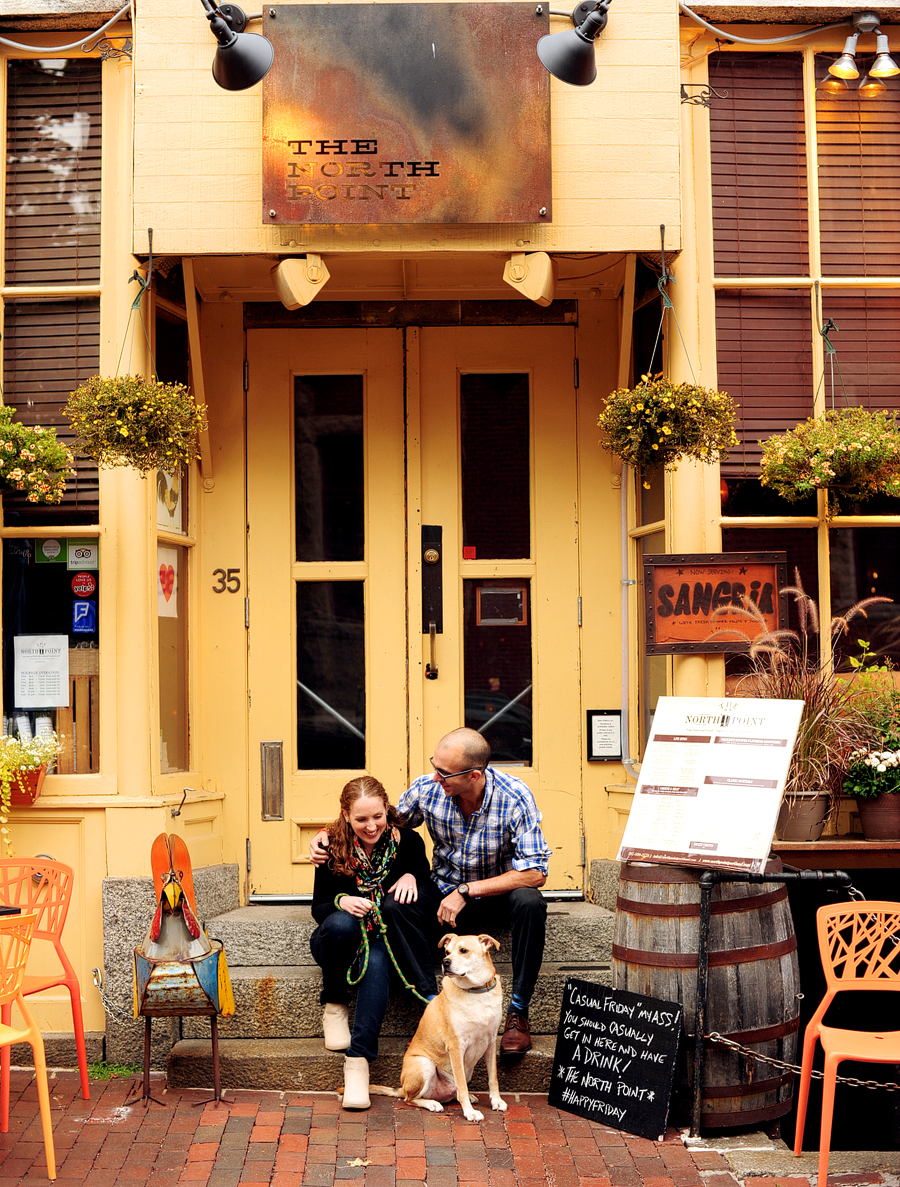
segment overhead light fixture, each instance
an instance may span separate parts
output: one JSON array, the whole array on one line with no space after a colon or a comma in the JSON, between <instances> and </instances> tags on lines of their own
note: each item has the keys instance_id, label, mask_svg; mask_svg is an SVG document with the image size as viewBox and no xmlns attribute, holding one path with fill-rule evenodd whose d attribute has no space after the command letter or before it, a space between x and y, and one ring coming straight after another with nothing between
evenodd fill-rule
<instances>
[{"instance_id":1,"label":"overhead light fixture","mask_svg":"<svg viewBox=\"0 0 900 1187\"><path fill-rule=\"evenodd\" d=\"M201 0L212 31L218 42L218 46L212 69L214 79L221 88L234 91L248 89L261 80L268 72L274 60L274 50L270 41L262 35L244 32L247 22L258 18L262 14L247 15L235 4L216 5L215 0Z\"/></svg>"},{"instance_id":2,"label":"overhead light fixture","mask_svg":"<svg viewBox=\"0 0 900 1187\"><path fill-rule=\"evenodd\" d=\"M822 92L835 96L840 95L849 94L851 89L848 82L844 79L827 74L819 83L817 89Z\"/></svg>"},{"instance_id":3,"label":"overhead light fixture","mask_svg":"<svg viewBox=\"0 0 900 1187\"><path fill-rule=\"evenodd\" d=\"M308 253L305 257L296 257L285 260L274 266L270 273L282 304L290 311L310 303L318 294L330 278L330 273L319 255Z\"/></svg>"},{"instance_id":4,"label":"overhead light fixture","mask_svg":"<svg viewBox=\"0 0 900 1187\"><path fill-rule=\"evenodd\" d=\"M855 33L847 37L841 56L828 67L828 72L835 77L843 79L855 79L860 76L855 61L855 53L859 34Z\"/></svg>"},{"instance_id":5,"label":"overhead light fixture","mask_svg":"<svg viewBox=\"0 0 900 1187\"><path fill-rule=\"evenodd\" d=\"M574 29L544 36L538 41L537 52L540 60L547 70L561 81L571 85L582 86L592 83L597 75L594 47L594 41L607 25L610 0L599 0L598 4L591 0L578 4L572 15Z\"/></svg>"},{"instance_id":6,"label":"overhead light fixture","mask_svg":"<svg viewBox=\"0 0 900 1187\"><path fill-rule=\"evenodd\" d=\"M552 303L555 287L555 267L552 259L545 251L531 253L512 253L504 267L503 280L512 287L537 304L546 307Z\"/></svg>"},{"instance_id":7,"label":"overhead light fixture","mask_svg":"<svg viewBox=\"0 0 900 1187\"><path fill-rule=\"evenodd\" d=\"M877 56L869 71L869 76L875 78L885 78L897 76L900 72L900 68L890 55L887 35L879 31L876 38L877 44Z\"/></svg>"},{"instance_id":8,"label":"overhead light fixture","mask_svg":"<svg viewBox=\"0 0 900 1187\"><path fill-rule=\"evenodd\" d=\"M887 85L879 78L873 77L870 71L859 85L858 91L863 97L873 98L887 91Z\"/></svg>"}]
</instances>

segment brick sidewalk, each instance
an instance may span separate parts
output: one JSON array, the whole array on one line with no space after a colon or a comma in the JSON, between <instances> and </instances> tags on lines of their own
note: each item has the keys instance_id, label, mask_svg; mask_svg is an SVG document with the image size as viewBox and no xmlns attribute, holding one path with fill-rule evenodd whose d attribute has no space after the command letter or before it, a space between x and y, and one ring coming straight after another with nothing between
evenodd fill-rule
<instances>
[{"instance_id":1,"label":"brick sidewalk","mask_svg":"<svg viewBox=\"0 0 900 1187\"><path fill-rule=\"evenodd\" d=\"M92 1082L92 1100L82 1101L75 1073L57 1073L50 1082L59 1183L64 1187L146 1187L171 1187L178 1183L217 1187L329 1187L337 1180L358 1180L360 1187L589 1187L735 1187L738 1181L719 1152L686 1149L674 1130L661 1143L630 1136L550 1107L542 1095L509 1096L506 1114L492 1113L483 1094L484 1123L466 1123L457 1104L436 1115L386 1098L374 1098L369 1112L346 1112L334 1095L243 1091L229 1094L232 1103L204 1104L209 1095L195 1090L166 1092L163 1076L154 1076L152 1090L163 1104L125 1106L133 1081ZM13 1071L9 1134L0 1135L0 1187L47 1183L36 1091L28 1071ZM829 1183L879 1183L881 1176L842 1175L829 1177ZM807 1177L777 1178L782 1187L810 1187ZM753 1187L774 1187L776 1179L756 1176Z\"/></svg>"}]
</instances>

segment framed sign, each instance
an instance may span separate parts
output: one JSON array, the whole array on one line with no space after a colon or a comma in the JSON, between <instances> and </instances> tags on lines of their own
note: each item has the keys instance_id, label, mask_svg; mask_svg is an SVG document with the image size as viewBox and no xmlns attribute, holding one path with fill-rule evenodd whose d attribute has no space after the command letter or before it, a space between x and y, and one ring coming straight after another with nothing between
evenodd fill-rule
<instances>
[{"instance_id":1,"label":"framed sign","mask_svg":"<svg viewBox=\"0 0 900 1187\"><path fill-rule=\"evenodd\" d=\"M588 761L605 761L621 759L622 755L621 732L621 710L587 710Z\"/></svg>"},{"instance_id":2,"label":"framed sign","mask_svg":"<svg viewBox=\"0 0 900 1187\"><path fill-rule=\"evenodd\" d=\"M530 3L474 3L281 4L263 8L263 32L275 48L274 64L263 82L263 224L541 223L551 221L550 77L536 55L537 40L549 31L548 8Z\"/></svg>"},{"instance_id":3,"label":"framed sign","mask_svg":"<svg viewBox=\"0 0 900 1187\"><path fill-rule=\"evenodd\" d=\"M709 554L650 554L643 558L646 623L646 655L698 653L745 653L754 638L765 632L779 629L787 622L786 571L786 554L782 552L745 552Z\"/></svg>"}]
</instances>

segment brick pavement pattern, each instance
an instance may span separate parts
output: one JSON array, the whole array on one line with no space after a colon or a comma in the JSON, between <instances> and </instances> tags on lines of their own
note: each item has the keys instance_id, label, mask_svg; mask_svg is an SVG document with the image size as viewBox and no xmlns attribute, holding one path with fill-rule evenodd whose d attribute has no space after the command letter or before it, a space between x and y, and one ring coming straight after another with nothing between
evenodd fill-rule
<instances>
[{"instance_id":1,"label":"brick pavement pattern","mask_svg":"<svg viewBox=\"0 0 900 1187\"><path fill-rule=\"evenodd\" d=\"M242 1091L216 1106L201 1090L166 1091L163 1076L153 1076L152 1093L163 1103L125 1104L138 1082L121 1080L92 1081L90 1101L81 1100L77 1073L54 1074L50 1084L59 1187L174 1187L175 1183L205 1187L330 1187L337 1182L356 1180L358 1187L736 1187L737 1181L719 1153L687 1149L673 1129L662 1142L649 1141L558 1110L540 1094L507 1095L508 1112L492 1113L483 1093L484 1123L468 1123L455 1103L438 1115L385 1098L375 1098L368 1112L344 1111L335 1095ZM9 1134L0 1135L0 1187L47 1184L36 1089L28 1070L12 1072ZM779 1179L781 1187L810 1187L808 1178ZM753 1187L775 1187L773 1179L756 1177ZM835 1187L857 1176L836 1176L828 1182Z\"/></svg>"}]
</instances>

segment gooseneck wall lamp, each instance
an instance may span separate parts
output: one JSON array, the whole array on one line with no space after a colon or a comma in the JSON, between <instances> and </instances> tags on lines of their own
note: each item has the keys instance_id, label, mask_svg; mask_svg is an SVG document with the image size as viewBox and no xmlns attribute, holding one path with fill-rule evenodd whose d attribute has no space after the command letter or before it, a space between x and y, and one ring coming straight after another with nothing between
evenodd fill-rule
<instances>
[{"instance_id":1,"label":"gooseneck wall lamp","mask_svg":"<svg viewBox=\"0 0 900 1187\"><path fill-rule=\"evenodd\" d=\"M212 31L219 43L212 70L216 83L225 90L243 90L255 85L268 73L274 58L274 50L270 41L262 35L244 32L247 23L262 14L247 16L235 3L217 4L215 0L201 0ZM574 29L543 36L538 42L537 53L545 68L561 81L574 85L587 85L594 81L597 73L594 54L594 41L606 26L608 8L612 0L582 0L571 15ZM566 11L547 9L551 15L570 16Z\"/></svg>"}]
</instances>

